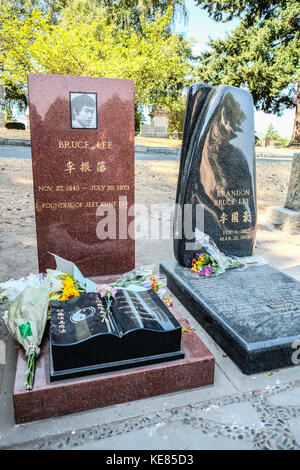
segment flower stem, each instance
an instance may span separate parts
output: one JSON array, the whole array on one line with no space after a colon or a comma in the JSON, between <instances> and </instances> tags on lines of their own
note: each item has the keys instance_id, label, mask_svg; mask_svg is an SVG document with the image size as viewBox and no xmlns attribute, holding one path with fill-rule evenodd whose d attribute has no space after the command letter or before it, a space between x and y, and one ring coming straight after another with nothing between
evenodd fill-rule
<instances>
[{"instance_id":1,"label":"flower stem","mask_svg":"<svg viewBox=\"0 0 300 470\"><path fill-rule=\"evenodd\" d=\"M35 363L36 353L32 353L28 355L27 363L27 367L25 377L25 386L27 390L31 390L33 388L34 376Z\"/></svg>"},{"instance_id":2,"label":"flower stem","mask_svg":"<svg viewBox=\"0 0 300 470\"><path fill-rule=\"evenodd\" d=\"M107 314L111 313L110 312L110 308L112 303L112 299L106 297L105 299L106 307L106 312L101 321L102 322L104 322L106 318Z\"/></svg>"}]
</instances>

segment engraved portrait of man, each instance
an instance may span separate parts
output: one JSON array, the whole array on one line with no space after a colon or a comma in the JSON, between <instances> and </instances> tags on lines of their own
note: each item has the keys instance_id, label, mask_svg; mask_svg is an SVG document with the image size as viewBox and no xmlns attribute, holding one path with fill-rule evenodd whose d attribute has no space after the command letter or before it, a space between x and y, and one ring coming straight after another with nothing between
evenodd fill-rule
<instances>
[{"instance_id":1,"label":"engraved portrait of man","mask_svg":"<svg viewBox=\"0 0 300 470\"><path fill-rule=\"evenodd\" d=\"M71 128L74 129L78 128L89 129L97 129L97 97L96 93L80 93L70 92L71 121Z\"/></svg>"}]
</instances>

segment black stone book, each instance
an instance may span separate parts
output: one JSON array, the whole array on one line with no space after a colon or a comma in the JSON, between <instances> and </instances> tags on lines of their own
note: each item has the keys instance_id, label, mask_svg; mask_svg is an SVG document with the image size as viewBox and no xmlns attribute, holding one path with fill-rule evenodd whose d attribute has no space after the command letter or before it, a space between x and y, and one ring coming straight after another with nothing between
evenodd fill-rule
<instances>
[{"instance_id":1,"label":"black stone book","mask_svg":"<svg viewBox=\"0 0 300 470\"><path fill-rule=\"evenodd\" d=\"M184 354L181 348L181 326L159 297L151 290L136 292L123 289L118 289L117 295L112 304L110 313L106 313L105 301L96 293L88 293L67 301L51 301L50 358L50 377L51 381L116 370L183 358Z\"/></svg>"}]
</instances>

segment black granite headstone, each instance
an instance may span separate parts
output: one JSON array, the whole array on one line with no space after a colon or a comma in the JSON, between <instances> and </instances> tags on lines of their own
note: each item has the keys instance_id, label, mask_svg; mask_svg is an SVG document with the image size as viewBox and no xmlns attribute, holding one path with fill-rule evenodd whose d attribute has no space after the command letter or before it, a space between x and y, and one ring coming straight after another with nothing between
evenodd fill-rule
<instances>
[{"instance_id":1,"label":"black granite headstone","mask_svg":"<svg viewBox=\"0 0 300 470\"><path fill-rule=\"evenodd\" d=\"M187 103L177 190L174 224L174 253L177 260L182 266L190 266L191 259L198 248L193 249L192 243L197 241L197 236L191 237L197 230L210 236L220 250L227 255L252 256L254 249L256 230L256 198L254 136L254 112L252 96L247 91L223 84L217 88L207 85L197 84L190 87ZM196 213L196 207L201 205L204 211ZM191 209L187 209L189 204Z\"/></svg>"},{"instance_id":2,"label":"black granite headstone","mask_svg":"<svg viewBox=\"0 0 300 470\"><path fill-rule=\"evenodd\" d=\"M206 278L193 274L189 270L172 261L160 264L160 271L167 275L168 287L195 318L240 368L246 374L252 374L267 370L296 365L293 359L295 351L294 346L300 344L300 283L296 280L273 268L268 265L252 266L244 270L232 269L218 276L213 276Z\"/></svg>"},{"instance_id":3,"label":"black granite headstone","mask_svg":"<svg viewBox=\"0 0 300 470\"><path fill-rule=\"evenodd\" d=\"M136 292L123 289L119 289L111 307L112 313L106 313L104 302L97 293L88 293L67 301L51 301L50 359L50 377L51 381L95 373L104 372L183 358L184 354L181 348L181 326L159 297L151 290Z\"/></svg>"}]
</instances>

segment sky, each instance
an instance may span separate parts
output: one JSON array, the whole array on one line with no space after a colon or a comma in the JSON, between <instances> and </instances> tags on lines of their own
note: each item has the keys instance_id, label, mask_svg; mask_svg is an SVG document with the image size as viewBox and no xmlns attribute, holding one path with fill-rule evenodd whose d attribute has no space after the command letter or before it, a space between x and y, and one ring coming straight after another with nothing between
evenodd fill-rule
<instances>
[{"instance_id":1,"label":"sky","mask_svg":"<svg viewBox=\"0 0 300 470\"><path fill-rule=\"evenodd\" d=\"M184 33L186 39L192 38L197 41L197 42L193 48L193 53L196 54L206 49L206 45L209 39L210 38L215 39L219 38L222 39L226 37L226 33L229 33L238 26L240 20L236 19L228 23L218 23L212 20L206 11L194 5L194 0L186 0L186 5L188 12L188 19L184 25L183 19L177 18L175 25L175 31L179 33ZM283 112L282 116L278 117L277 115L267 114L262 111L255 111L254 115L255 123L255 130L257 135L264 134L270 124L272 124L278 132L281 137L291 139L293 130L293 126L295 114L295 109L288 109Z\"/></svg>"}]
</instances>

